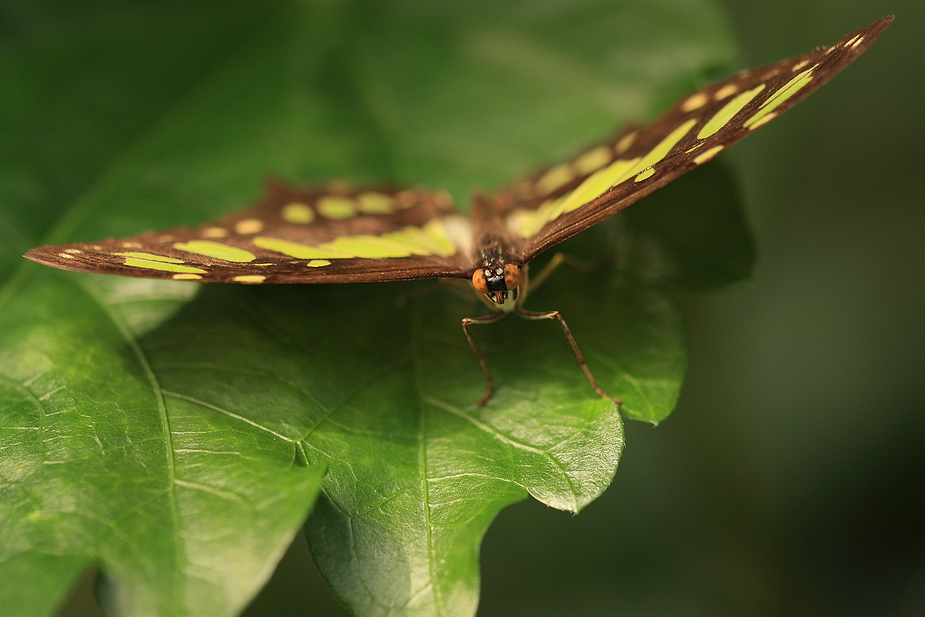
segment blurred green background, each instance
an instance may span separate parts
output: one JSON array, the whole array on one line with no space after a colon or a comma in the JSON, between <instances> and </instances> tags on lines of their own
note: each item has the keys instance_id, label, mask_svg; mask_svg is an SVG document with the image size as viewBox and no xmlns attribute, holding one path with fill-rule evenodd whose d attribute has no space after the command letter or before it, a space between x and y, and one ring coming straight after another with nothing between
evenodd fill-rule
<instances>
[{"instance_id":1,"label":"blurred green background","mask_svg":"<svg viewBox=\"0 0 925 617\"><path fill-rule=\"evenodd\" d=\"M925 6L913 0L725 0L741 49L740 68L767 64L831 42L887 13L898 19L868 54L785 118L735 148L729 158L737 164L760 256L752 278L714 293L682 298L690 331L690 369L678 409L659 428L629 422L624 458L612 489L575 518L527 500L504 511L486 535L482 550L483 596L479 615L925 615L925 325L925 209L921 208L925 156L920 144L925 131L921 109L925 56L921 49ZM274 577L246 614L345 615L315 571L300 537ZM62 614L95 615L88 577Z\"/></svg>"}]
</instances>

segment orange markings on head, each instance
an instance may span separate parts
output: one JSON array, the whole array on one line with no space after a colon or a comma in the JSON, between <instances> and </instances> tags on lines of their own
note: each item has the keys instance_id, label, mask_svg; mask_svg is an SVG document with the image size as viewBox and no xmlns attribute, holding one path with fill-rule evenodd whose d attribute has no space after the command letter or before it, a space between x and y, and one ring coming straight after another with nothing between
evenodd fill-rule
<instances>
[{"instance_id":1,"label":"orange markings on head","mask_svg":"<svg viewBox=\"0 0 925 617\"><path fill-rule=\"evenodd\" d=\"M524 270L521 265L513 264L506 264L504 268L504 276L505 284L508 290L514 290L522 285L524 277Z\"/></svg>"},{"instance_id":2,"label":"orange markings on head","mask_svg":"<svg viewBox=\"0 0 925 617\"><path fill-rule=\"evenodd\" d=\"M488 294L488 285L483 268L478 268L473 275L471 281L476 291L482 294Z\"/></svg>"}]
</instances>

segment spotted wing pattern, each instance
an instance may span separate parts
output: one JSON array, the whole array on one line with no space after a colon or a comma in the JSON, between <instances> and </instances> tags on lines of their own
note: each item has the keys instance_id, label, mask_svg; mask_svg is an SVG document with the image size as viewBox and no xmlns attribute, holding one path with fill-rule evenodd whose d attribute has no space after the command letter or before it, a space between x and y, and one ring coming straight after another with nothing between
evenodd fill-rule
<instances>
[{"instance_id":1,"label":"spotted wing pattern","mask_svg":"<svg viewBox=\"0 0 925 617\"><path fill-rule=\"evenodd\" d=\"M383 188L356 190L337 185L299 193L272 182L263 201L253 208L192 229L183 228L91 243L39 247L25 254L33 261L64 269L151 278L230 283L333 283L403 280L441 277L468 278L479 263L473 235L505 238L519 261L526 263L537 254L613 214L701 164L795 105L862 54L894 19L888 16L830 46L767 67L744 72L685 97L649 127L623 131L615 140L590 148L566 163L551 167L493 197L476 200L472 221L454 212L447 193Z\"/></svg>"},{"instance_id":2,"label":"spotted wing pattern","mask_svg":"<svg viewBox=\"0 0 925 617\"><path fill-rule=\"evenodd\" d=\"M874 42L893 20L891 15L877 21L866 28L845 36L837 43L767 67L741 72L730 78L697 91L678 102L649 127L624 131L613 141L588 149L570 161L550 168L502 193L500 201L509 230L524 241L523 253L517 257L526 262L539 253L615 213L705 162L796 104L852 62Z\"/></svg>"},{"instance_id":3,"label":"spotted wing pattern","mask_svg":"<svg viewBox=\"0 0 925 617\"><path fill-rule=\"evenodd\" d=\"M253 284L266 283L331 283L381 281L464 276L472 262L468 221L454 212L448 193L413 190L398 191L384 188L359 191L336 185L299 193L272 181L263 200L256 207L192 229L180 228L97 242L35 248L25 255L33 261L65 269L149 278Z\"/></svg>"}]
</instances>

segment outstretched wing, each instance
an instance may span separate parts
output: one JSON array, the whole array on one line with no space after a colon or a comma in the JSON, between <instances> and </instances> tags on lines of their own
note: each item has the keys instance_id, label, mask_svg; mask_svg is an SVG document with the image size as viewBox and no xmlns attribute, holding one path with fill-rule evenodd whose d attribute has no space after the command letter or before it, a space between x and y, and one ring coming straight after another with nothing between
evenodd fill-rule
<instances>
[{"instance_id":1,"label":"outstretched wing","mask_svg":"<svg viewBox=\"0 0 925 617\"><path fill-rule=\"evenodd\" d=\"M454 211L447 193L388 189L353 190L336 186L296 192L272 181L263 200L252 208L191 229L180 228L91 243L66 244L32 249L24 256L34 261L63 269L148 278L253 284L266 283L334 283L402 280L441 277L466 277L471 267L469 222Z\"/></svg>"},{"instance_id":2,"label":"outstretched wing","mask_svg":"<svg viewBox=\"0 0 925 617\"><path fill-rule=\"evenodd\" d=\"M505 209L503 216L511 233L524 241L522 254L517 256L524 261L615 213L700 165L796 104L856 59L884 32L894 18L889 16L843 38L836 44L766 67L740 73L726 80L701 89L678 102L648 128L626 130L611 142L589 149L570 161L553 167L500 194L499 201Z\"/></svg>"}]
</instances>

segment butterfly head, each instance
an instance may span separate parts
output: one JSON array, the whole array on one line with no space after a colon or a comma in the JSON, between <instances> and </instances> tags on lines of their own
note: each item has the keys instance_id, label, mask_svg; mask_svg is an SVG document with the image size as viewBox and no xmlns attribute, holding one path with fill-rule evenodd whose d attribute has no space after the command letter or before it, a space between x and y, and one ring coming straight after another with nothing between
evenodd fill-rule
<instances>
[{"instance_id":1,"label":"butterfly head","mask_svg":"<svg viewBox=\"0 0 925 617\"><path fill-rule=\"evenodd\" d=\"M526 269L522 264L512 263L501 264L492 264L476 269L472 276L471 281L476 291L489 306L498 310L509 312L514 310L523 294L526 286Z\"/></svg>"}]
</instances>

